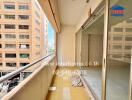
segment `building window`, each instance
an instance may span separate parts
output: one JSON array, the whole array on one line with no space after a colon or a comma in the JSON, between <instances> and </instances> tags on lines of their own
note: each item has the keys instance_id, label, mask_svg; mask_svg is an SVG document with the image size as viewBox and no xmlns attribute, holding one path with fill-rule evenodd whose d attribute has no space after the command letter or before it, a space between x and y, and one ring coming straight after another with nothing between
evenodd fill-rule
<instances>
[{"instance_id":1,"label":"building window","mask_svg":"<svg viewBox=\"0 0 132 100\"><path fill-rule=\"evenodd\" d=\"M16 67L16 63L6 63L6 66L9 67Z\"/></svg>"},{"instance_id":2,"label":"building window","mask_svg":"<svg viewBox=\"0 0 132 100\"><path fill-rule=\"evenodd\" d=\"M114 32L123 32L123 28L114 28Z\"/></svg>"},{"instance_id":3,"label":"building window","mask_svg":"<svg viewBox=\"0 0 132 100\"><path fill-rule=\"evenodd\" d=\"M15 5L13 5L5 4L4 7L6 9L15 9Z\"/></svg>"},{"instance_id":4,"label":"building window","mask_svg":"<svg viewBox=\"0 0 132 100\"><path fill-rule=\"evenodd\" d=\"M35 20L35 23L38 25L40 25L40 22L37 20Z\"/></svg>"},{"instance_id":5,"label":"building window","mask_svg":"<svg viewBox=\"0 0 132 100\"><path fill-rule=\"evenodd\" d=\"M38 3L35 2L35 4L38 10L40 11L40 7Z\"/></svg>"},{"instance_id":6,"label":"building window","mask_svg":"<svg viewBox=\"0 0 132 100\"><path fill-rule=\"evenodd\" d=\"M125 37L125 41L132 41L132 37Z\"/></svg>"},{"instance_id":7,"label":"building window","mask_svg":"<svg viewBox=\"0 0 132 100\"><path fill-rule=\"evenodd\" d=\"M19 5L19 10L28 10L29 8L29 6L27 5Z\"/></svg>"},{"instance_id":8,"label":"building window","mask_svg":"<svg viewBox=\"0 0 132 100\"><path fill-rule=\"evenodd\" d=\"M1 40L2 36L0 33L0 38Z\"/></svg>"},{"instance_id":9,"label":"building window","mask_svg":"<svg viewBox=\"0 0 132 100\"><path fill-rule=\"evenodd\" d=\"M40 14L36 11L35 12L36 16L39 18L40 18Z\"/></svg>"},{"instance_id":10,"label":"building window","mask_svg":"<svg viewBox=\"0 0 132 100\"><path fill-rule=\"evenodd\" d=\"M21 68L22 67L28 65L30 63L20 63Z\"/></svg>"},{"instance_id":11,"label":"building window","mask_svg":"<svg viewBox=\"0 0 132 100\"><path fill-rule=\"evenodd\" d=\"M5 29L15 29L15 25L13 24L5 24Z\"/></svg>"},{"instance_id":12,"label":"building window","mask_svg":"<svg viewBox=\"0 0 132 100\"><path fill-rule=\"evenodd\" d=\"M125 56L124 54L125 58L129 58L130 59L131 58L131 54L125 54Z\"/></svg>"},{"instance_id":13,"label":"building window","mask_svg":"<svg viewBox=\"0 0 132 100\"><path fill-rule=\"evenodd\" d=\"M19 39L29 39L29 35L19 35Z\"/></svg>"},{"instance_id":14,"label":"building window","mask_svg":"<svg viewBox=\"0 0 132 100\"><path fill-rule=\"evenodd\" d=\"M36 45L37 48L40 48L40 45Z\"/></svg>"},{"instance_id":15,"label":"building window","mask_svg":"<svg viewBox=\"0 0 132 100\"><path fill-rule=\"evenodd\" d=\"M40 40L40 36L36 36L36 38L39 42Z\"/></svg>"},{"instance_id":16,"label":"building window","mask_svg":"<svg viewBox=\"0 0 132 100\"><path fill-rule=\"evenodd\" d=\"M0 44L0 48L2 48L2 44Z\"/></svg>"},{"instance_id":17,"label":"building window","mask_svg":"<svg viewBox=\"0 0 132 100\"><path fill-rule=\"evenodd\" d=\"M122 45L113 45L113 49L122 49Z\"/></svg>"},{"instance_id":18,"label":"building window","mask_svg":"<svg viewBox=\"0 0 132 100\"><path fill-rule=\"evenodd\" d=\"M0 58L2 58L2 53L0 53Z\"/></svg>"},{"instance_id":19,"label":"building window","mask_svg":"<svg viewBox=\"0 0 132 100\"><path fill-rule=\"evenodd\" d=\"M5 56L7 58L16 58L16 54L14 53L6 53Z\"/></svg>"},{"instance_id":20,"label":"building window","mask_svg":"<svg viewBox=\"0 0 132 100\"><path fill-rule=\"evenodd\" d=\"M9 48L7 49L12 48L16 48L16 44L5 44L5 47L6 49Z\"/></svg>"},{"instance_id":21,"label":"building window","mask_svg":"<svg viewBox=\"0 0 132 100\"><path fill-rule=\"evenodd\" d=\"M19 25L19 29L29 29L29 25Z\"/></svg>"},{"instance_id":22,"label":"building window","mask_svg":"<svg viewBox=\"0 0 132 100\"><path fill-rule=\"evenodd\" d=\"M119 36L115 36L114 35L113 40L117 41L121 41L122 39L123 38Z\"/></svg>"},{"instance_id":23,"label":"building window","mask_svg":"<svg viewBox=\"0 0 132 100\"><path fill-rule=\"evenodd\" d=\"M126 28L126 32L132 32L132 28Z\"/></svg>"},{"instance_id":24,"label":"building window","mask_svg":"<svg viewBox=\"0 0 132 100\"><path fill-rule=\"evenodd\" d=\"M29 15L19 15L18 18L22 20L28 20L29 19Z\"/></svg>"},{"instance_id":25,"label":"building window","mask_svg":"<svg viewBox=\"0 0 132 100\"><path fill-rule=\"evenodd\" d=\"M29 47L29 44L20 44L19 47L21 49L29 49L30 45Z\"/></svg>"},{"instance_id":26,"label":"building window","mask_svg":"<svg viewBox=\"0 0 132 100\"><path fill-rule=\"evenodd\" d=\"M115 58L121 58L123 56L120 54L113 54L112 57Z\"/></svg>"},{"instance_id":27,"label":"building window","mask_svg":"<svg viewBox=\"0 0 132 100\"><path fill-rule=\"evenodd\" d=\"M36 55L40 55L40 52L36 52Z\"/></svg>"},{"instance_id":28,"label":"building window","mask_svg":"<svg viewBox=\"0 0 132 100\"><path fill-rule=\"evenodd\" d=\"M1 72L2 77L3 76L9 73L10 72Z\"/></svg>"},{"instance_id":29,"label":"building window","mask_svg":"<svg viewBox=\"0 0 132 100\"><path fill-rule=\"evenodd\" d=\"M126 50L131 50L131 45L128 45L126 46L125 47Z\"/></svg>"},{"instance_id":30,"label":"building window","mask_svg":"<svg viewBox=\"0 0 132 100\"><path fill-rule=\"evenodd\" d=\"M4 15L5 19L15 19L15 15Z\"/></svg>"},{"instance_id":31,"label":"building window","mask_svg":"<svg viewBox=\"0 0 132 100\"><path fill-rule=\"evenodd\" d=\"M16 35L14 34L5 34L5 39L15 39L16 37Z\"/></svg>"},{"instance_id":32,"label":"building window","mask_svg":"<svg viewBox=\"0 0 132 100\"><path fill-rule=\"evenodd\" d=\"M36 28L35 29L37 33L40 33L40 29Z\"/></svg>"},{"instance_id":33,"label":"building window","mask_svg":"<svg viewBox=\"0 0 132 100\"><path fill-rule=\"evenodd\" d=\"M20 58L29 58L29 54L28 54L22 53L24 54L20 54Z\"/></svg>"},{"instance_id":34,"label":"building window","mask_svg":"<svg viewBox=\"0 0 132 100\"><path fill-rule=\"evenodd\" d=\"M0 67L1 66L4 64L0 63Z\"/></svg>"},{"instance_id":35,"label":"building window","mask_svg":"<svg viewBox=\"0 0 132 100\"><path fill-rule=\"evenodd\" d=\"M128 23L132 23L132 17L131 19L127 19L126 23L127 22Z\"/></svg>"}]
</instances>

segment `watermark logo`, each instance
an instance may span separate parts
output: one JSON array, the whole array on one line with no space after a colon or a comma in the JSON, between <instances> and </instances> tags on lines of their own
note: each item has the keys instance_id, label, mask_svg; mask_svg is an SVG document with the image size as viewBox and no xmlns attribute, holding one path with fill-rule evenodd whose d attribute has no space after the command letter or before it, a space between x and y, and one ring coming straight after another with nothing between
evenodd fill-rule
<instances>
[{"instance_id":1,"label":"watermark logo","mask_svg":"<svg viewBox=\"0 0 132 100\"><path fill-rule=\"evenodd\" d=\"M120 16L124 16L124 12L125 8L124 7L119 5L116 5L112 7L111 10L111 15L114 16L118 16L116 17Z\"/></svg>"}]
</instances>

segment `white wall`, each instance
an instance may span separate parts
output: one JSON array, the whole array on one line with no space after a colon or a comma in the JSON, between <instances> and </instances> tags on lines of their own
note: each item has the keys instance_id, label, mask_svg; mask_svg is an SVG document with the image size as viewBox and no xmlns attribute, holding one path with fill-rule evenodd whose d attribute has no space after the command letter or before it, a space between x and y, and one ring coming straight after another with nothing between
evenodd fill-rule
<instances>
[{"instance_id":1,"label":"white wall","mask_svg":"<svg viewBox=\"0 0 132 100\"><path fill-rule=\"evenodd\" d=\"M75 62L75 27L67 26L63 25L61 31L62 32L58 34L58 66L74 66Z\"/></svg>"}]
</instances>

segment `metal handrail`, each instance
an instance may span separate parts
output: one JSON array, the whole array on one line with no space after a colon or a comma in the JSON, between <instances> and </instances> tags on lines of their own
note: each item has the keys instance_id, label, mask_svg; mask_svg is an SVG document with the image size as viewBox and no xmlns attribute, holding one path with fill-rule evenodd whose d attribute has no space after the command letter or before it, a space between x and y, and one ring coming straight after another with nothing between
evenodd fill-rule
<instances>
[{"instance_id":1,"label":"metal handrail","mask_svg":"<svg viewBox=\"0 0 132 100\"><path fill-rule=\"evenodd\" d=\"M50 54L40 59L35 61L32 63L18 69L6 75L1 77L0 79L0 83L1 83L7 80L12 78L20 73L28 68L29 68L39 62L47 58L52 55L54 55L54 53L53 53L51 54Z\"/></svg>"}]
</instances>

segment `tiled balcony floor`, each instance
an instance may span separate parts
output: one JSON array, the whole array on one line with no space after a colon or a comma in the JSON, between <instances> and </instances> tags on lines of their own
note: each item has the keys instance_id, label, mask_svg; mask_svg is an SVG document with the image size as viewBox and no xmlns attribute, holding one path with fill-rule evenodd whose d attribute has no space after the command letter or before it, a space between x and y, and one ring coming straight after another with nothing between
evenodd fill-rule
<instances>
[{"instance_id":1,"label":"tiled balcony floor","mask_svg":"<svg viewBox=\"0 0 132 100\"><path fill-rule=\"evenodd\" d=\"M73 87L72 84L71 77L72 79L72 74L65 74L63 76L62 72L63 74L62 70L63 72L64 70L64 74L65 72L66 71L74 72L72 71L76 70L76 68L69 67L67 68L59 68L58 67L57 72L61 72L60 73L55 75L54 78L52 85L53 86L57 87L56 88L56 89L55 91L51 91L48 93L47 100L91 100L89 95L87 93L84 87Z\"/></svg>"}]
</instances>

